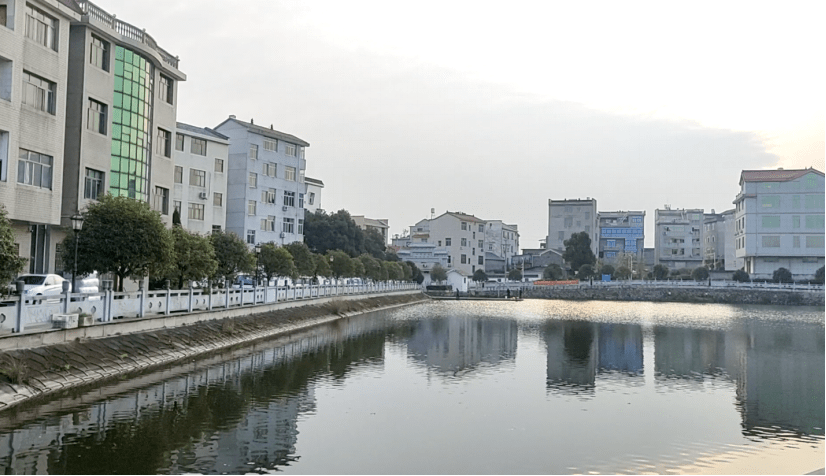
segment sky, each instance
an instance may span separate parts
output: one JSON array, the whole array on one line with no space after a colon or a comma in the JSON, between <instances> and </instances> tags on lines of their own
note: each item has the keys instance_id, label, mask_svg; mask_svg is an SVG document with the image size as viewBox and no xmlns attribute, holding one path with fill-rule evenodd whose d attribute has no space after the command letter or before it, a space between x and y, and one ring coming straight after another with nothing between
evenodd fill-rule
<instances>
[{"instance_id":1,"label":"sky","mask_svg":"<svg viewBox=\"0 0 826 476\"><path fill-rule=\"evenodd\" d=\"M521 248L536 248L548 232L548 199L596 197L599 211L645 210L646 246L653 247L654 210L665 206L722 211L732 208L742 169L825 167L826 91L822 84L823 58L822 14L820 2L709 2L415 1L335 1L95 0L98 6L147 31L165 50L180 57L180 68L189 78L178 87L178 121L212 128L231 115L295 135L311 144L306 153L308 176L323 180L322 207L330 213L344 208L354 215L390 219L390 234L400 234L420 220L450 210L519 225Z\"/></svg>"}]
</instances>

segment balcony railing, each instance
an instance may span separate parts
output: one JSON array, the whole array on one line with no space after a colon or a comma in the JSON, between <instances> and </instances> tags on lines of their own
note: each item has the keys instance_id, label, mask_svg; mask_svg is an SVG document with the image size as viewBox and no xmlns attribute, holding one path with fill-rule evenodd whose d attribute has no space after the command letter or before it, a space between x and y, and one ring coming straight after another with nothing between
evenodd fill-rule
<instances>
[{"instance_id":1,"label":"balcony railing","mask_svg":"<svg viewBox=\"0 0 826 476\"><path fill-rule=\"evenodd\" d=\"M85 15L96 22L109 27L125 37L146 45L157 52L162 57L163 61L178 70L179 59L158 46L157 42L148 34L143 30L136 27L130 24L117 19L115 15L109 13L87 0L78 0L77 3Z\"/></svg>"}]
</instances>

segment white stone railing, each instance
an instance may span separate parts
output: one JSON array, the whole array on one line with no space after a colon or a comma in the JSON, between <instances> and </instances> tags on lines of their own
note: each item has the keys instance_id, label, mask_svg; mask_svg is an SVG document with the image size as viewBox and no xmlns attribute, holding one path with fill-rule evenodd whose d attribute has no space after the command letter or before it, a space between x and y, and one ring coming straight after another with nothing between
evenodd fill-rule
<instances>
[{"instance_id":1,"label":"white stone railing","mask_svg":"<svg viewBox=\"0 0 826 476\"><path fill-rule=\"evenodd\" d=\"M339 296L362 295L421 289L416 283L391 283L381 282L357 285L312 285L292 287L269 286L243 289L207 289L163 290L124 292L105 291L97 293L76 293L42 296L11 297L0 302L0 334L44 332L53 328L54 315L75 314L87 319L87 325L94 325L120 319L138 319L148 317L235 308L260 306L289 301L309 300ZM112 282L103 282L110 286Z\"/></svg>"}]
</instances>

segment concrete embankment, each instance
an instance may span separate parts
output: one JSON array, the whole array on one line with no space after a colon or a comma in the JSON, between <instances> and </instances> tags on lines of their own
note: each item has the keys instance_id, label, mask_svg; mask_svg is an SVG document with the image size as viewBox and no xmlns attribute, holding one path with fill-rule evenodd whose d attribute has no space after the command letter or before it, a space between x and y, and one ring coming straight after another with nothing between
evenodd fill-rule
<instances>
[{"instance_id":1,"label":"concrete embankment","mask_svg":"<svg viewBox=\"0 0 826 476\"><path fill-rule=\"evenodd\" d=\"M160 327L157 322L152 330L136 330L135 322L120 323L124 332L118 336L118 322L108 328L109 337L91 338L78 337L62 343L25 348L6 342L5 351L0 352L0 411L37 398L123 376L147 369L172 364L181 360L318 325L360 313L418 303L428 299L423 293L406 291L383 296L354 299L338 299L263 311L253 308L246 309L247 315L221 318L210 318L215 313L200 313L201 317L183 325ZM4 340L16 338L7 335ZM25 340L25 336L16 337Z\"/></svg>"},{"instance_id":2,"label":"concrete embankment","mask_svg":"<svg viewBox=\"0 0 826 476\"><path fill-rule=\"evenodd\" d=\"M523 298L576 300L645 301L652 302L674 302L697 303L789 305L824 306L824 292L782 290L703 287L682 287L610 286L592 286L583 284L566 286L528 286L523 289ZM471 291L470 296L480 296L497 297L496 290L486 290L482 291ZM518 291L511 290L513 296L518 295ZM503 291L499 290L498 297L502 297Z\"/></svg>"}]
</instances>

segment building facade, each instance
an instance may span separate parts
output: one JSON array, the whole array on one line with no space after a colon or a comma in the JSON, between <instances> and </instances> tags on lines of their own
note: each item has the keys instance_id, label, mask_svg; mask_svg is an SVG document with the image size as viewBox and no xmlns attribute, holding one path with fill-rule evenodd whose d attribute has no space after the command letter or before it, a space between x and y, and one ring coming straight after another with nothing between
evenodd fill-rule
<instances>
[{"instance_id":1,"label":"building facade","mask_svg":"<svg viewBox=\"0 0 826 476\"><path fill-rule=\"evenodd\" d=\"M508 269L513 266L513 258L520 253L520 248L518 226L514 224L507 224L500 220L487 220L485 226L485 237L484 247L486 259L490 258L490 262L486 262L485 272L489 274L494 273L506 273Z\"/></svg>"},{"instance_id":2,"label":"building facade","mask_svg":"<svg viewBox=\"0 0 826 476\"><path fill-rule=\"evenodd\" d=\"M321 193L324 187L324 184L321 180L309 177L305 177L306 192L304 206L306 211L313 213L320 209L323 209L321 203Z\"/></svg>"},{"instance_id":3,"label":"building facade","mask_svg":"<svg viewBox=\"0 0 826 476\"><path fill-rule=\"evenodd\" d=\"M362 230L373 230L380 234L382 237L384 245L388 243L389 223L389 219L375 219L367 218L364 216L355 215L351 217L355 222L358 227Z\"/></svg>"},{"instance_id":4,"label":"building facade","mask_svg":"<svg viewBox=\"0 0 826 476\"><path fill-rule=\"evenodd\" d=\"M424 276L423 284L426 285L431 282L430 273L433 268L437 264L446 269L448 268L448 251L445 247L437 248L435 244L429 243L411 243L408 247L397 249L397 256L403 261L411 261L417 266Z\"/></svg>"},{"instance_id":5,"label":"building facade","mask_svg":"<svg viewBox=\"0 0 826 476\"><path fill-rule=\"evenodd\" d=\"M703 229L704 213L703 209L673 209L667 207L663 209L655 209L655 264L667 266L670 270L687 268L691 269L701 266L704 258L703 247Z\"/></svg>"},{"instance_id":6,"label":"building facade","mask_svg":"<svg viewBox=\"0 0 826 476\"><path fill-rule=\"evenodd\" d=\"M0 5L0 202L8 213L19 255L29 259L25 271L35 273L54 272L57 241L54 234L61 231L61 204L65 184L63 174L65 160L64 143L66 128L71 23L80 20L82 13L73 2L50 0L1 0Z\"/></svg>"},{"instance_id":7,"label":"building facade","mask_svg":"<svg viewBox=\"0 0 826 476\"><path fill-rule=\"evenodd\" d=\"M175 145L173 153L174 170L172 198L172 209L178 211L182 226L191 232L205 234L224 230L226 221L227 177L227 169L229 141L227 137L213 130L178 122L175 134ZM154 206L162 209L166 206L161 203Z\"/></svg>"},{"instance_id":8,"label":"building facade","mask_svg":"<svg viewBox=\"0 0 826 476\"><path fill-rule=\"evenodd\" d=\"M545 243L546 248L564 252L565 248L564 241L569 239L573 233L586 232L591 240L591 246L595 256L598 252L597 227L597 200L589 197L585 199L577 199L549 200L548 233Z\"/></svg>"},{"instance_id":9,"label":"building facade","mask_svg":"<svg viewBox=\"0 0 826 476\"><path fill-rule=\"evenodd\" d=\"M642 262L644 243L644 229L645 211L614 211L612 212L598 212L598 219L599 235L597 257L607 264L628 266L631 270L635 269L634 264Z\"/></svg>"},{"instance_id":10,"label":"building facade","mask_svg":"<svg viewBox=\"0 0 826 476\"><path fill-rule=\"evenodd\" d=\"M474 216L459 212L448 212L437 217L422 220L410 228L411 245L418 243L428 243L433 244L438 248L444 248L448 251L447 262L447 267L457 269L467 276L472 276L477 269L484 269L485 263L484 249L486 222Z\"/></svg>"},{"instance_id":11,"label":"building facade","mask_svg":"<svg viewBox=\"0 0 826 476\"><path fill-rule=\"evenodd\" d=\"M294 136L269 128L258 126L253 121L245 122L231 116L213 129L229 138L226 230L235 233L251 245L270 242L281 245L303 240L305 179L306 162L304 152L309 143Z\"/></svg>"},{"instance_id":12,"label":"building facade","mask_svg":"<svg viewBox=\"0 0 826 476\"><path fill-rule=\"evenodd\" d=\"M704 256L703 265L711 270L717 270L732 271L739 269L736 265L736 259L734 249L734 232L735 210L731 209L718 214L713 210L704 216Z\"/></svg>"},{"instance_id":13,"label":"building facade","mask_svg":"<svg viewBox=\"0 0 826 476\"><path fill-rule=\"evenodd\" d=\"M741 189L734 201L735 207L735 227L734 238L736 259L743 259L743 269L754 278L771 278L774 271L781 267L789 269L797 280L812 278L816 270L824 265L824 172L810 168L793 170L743 170L739 181Z\"/></svg>"}]
</instances>

